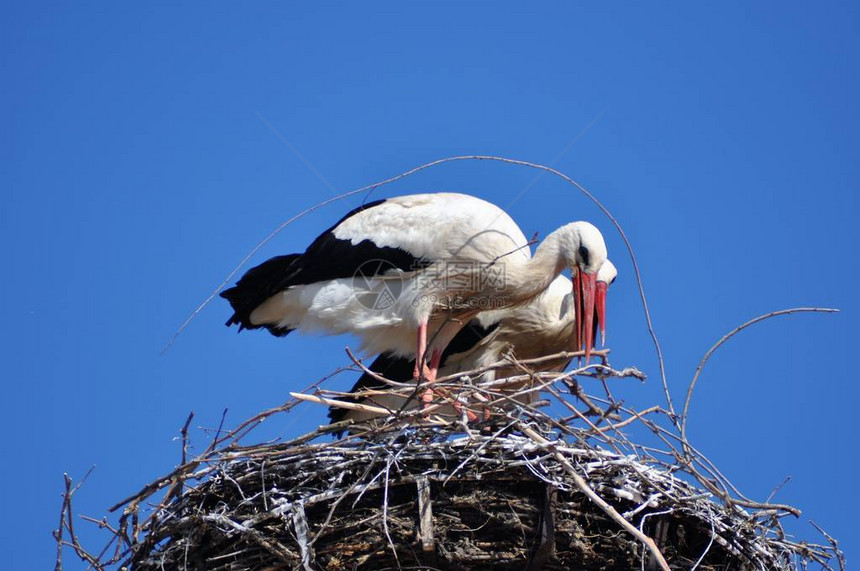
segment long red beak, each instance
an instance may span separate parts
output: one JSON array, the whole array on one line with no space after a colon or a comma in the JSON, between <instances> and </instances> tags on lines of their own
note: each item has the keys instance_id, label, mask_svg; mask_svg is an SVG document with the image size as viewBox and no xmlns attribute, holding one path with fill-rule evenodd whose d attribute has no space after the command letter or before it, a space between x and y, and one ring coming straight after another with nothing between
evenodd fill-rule
<instances>
[{"instance_id":1,"label":"long red beak","mask_svg":"<svg viewBox=\"0 0 860 571\"><path fill-rule=\"evenodd\" d=\"M595 307L597 315L597 320L599 325L601 337L601 346L605 346L606 301L608 286L607 282L597 282L596 287L596 303Z\"/></svg>"},{"instance_id":2,"label":"long red beak","mask_svg":"<svg viewBox=\"0 0 860 571\"><path fill-rule=\"evenodd\" d=\"M597 288L596 275L584 272L577 268L573 277L573 290L575 310L575 327L577 334L577 349L582 348L585 352L587 365L594 342L593 335L595 304Z\"/></svg>"}]
</instances>

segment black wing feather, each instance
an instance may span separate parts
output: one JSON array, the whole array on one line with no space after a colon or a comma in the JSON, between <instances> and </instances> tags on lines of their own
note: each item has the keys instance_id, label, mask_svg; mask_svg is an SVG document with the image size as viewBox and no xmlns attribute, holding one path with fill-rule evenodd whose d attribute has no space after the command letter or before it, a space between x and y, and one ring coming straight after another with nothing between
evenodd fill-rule
<instances>
[{"instance_id":1,"label":"black wing feather","mask_svg":"<svg viewBox=\"0 0 860 571\"><path fill-rule=\"evenodd\" d=\"M392 266L403 271L408 271L426 267L431 261L417 257L399 248L378 246L368 239L353 245L350 240L342 240L335 237L334 229L353 215L381 204L386 200L379 200L367 203L352 210L331 227L317 237L303 254L293 254L272 258L246 272L235 286L224 291L219 295L229 301L235 312L225 325L239 324L239 330L266 327L273 335L284 336L292 330L265 324L254 325L250 321L250 315L258 306L277 293L290 287L337 279L352 277L363 264L370 261L388 262L362 268L364 275L371 275L374 268L384 271L390 270Z\"/></svg>"},{"instance_id":2,"label":"black wing feather","mask_svg":"<svg viewBox=\"0 0 860 571\"><path fill-rule=\"evenodd\" d=\"M289 254L272 258L249 270L242 276L235 286L222 292L220 296L228 300L235 312L226 323L227 327L235 324L239 324L239 331L246 328L255 328L250 322L250 314L263 301L280 291L279 284L298 271L294 267L302 255L296 254ZM268 326L269 331L273 334L280 336L288 334L290 330Z\"/></svg>"}]
</instances>

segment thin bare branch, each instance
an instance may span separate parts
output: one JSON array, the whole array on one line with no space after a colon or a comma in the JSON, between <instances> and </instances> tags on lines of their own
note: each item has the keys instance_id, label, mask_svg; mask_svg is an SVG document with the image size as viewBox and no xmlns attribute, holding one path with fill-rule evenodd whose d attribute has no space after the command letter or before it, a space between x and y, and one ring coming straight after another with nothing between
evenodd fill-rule
<instances>
[{"instance_id":1,"label":"thin bare branch","mask_svg":"<svg viewBox=\"0 0 860 571\"><path fill-rule=\"evenodd\" d=\"M755 324L773 317L804 312L829 313L838 313L839 309L812 307L800 307L775 311L761 315L746 322L733 329L722 337L707 351L698 365L688 388L681 417L680 430L682 438L686 440L686 432L689 408L693 391L696 385L701 372L708 360L715 351L736 334L745 329Z\"/></svg>"}]
</instances>

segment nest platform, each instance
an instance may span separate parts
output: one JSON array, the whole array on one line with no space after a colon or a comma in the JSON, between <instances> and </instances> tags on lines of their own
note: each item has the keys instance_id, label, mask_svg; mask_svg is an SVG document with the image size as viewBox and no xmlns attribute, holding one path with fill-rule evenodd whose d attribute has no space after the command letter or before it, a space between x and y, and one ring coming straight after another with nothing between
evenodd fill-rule
<instances>
[{"instance_id":1,"label":"nest platform","mask_svg":"<svg viewBox=\"0 0 860 571\"><path fill-rule=\"evenodd\" d=\"M301 571L410 569L441 570L582 570L679 569L715 570L845 568L836 542L820 529L826 541L820 544L794 539L783 531L781 519L800 514L793 506L751 500L740 493L707 458L693 448L660 405L636 411L613 399L608 380L643 377L636 369L613 370L603 352L596 363L565 373L537 372L521 361L523 376L483 383L464 378L441 380L435 386L450 397L492 412L491 423L466 423L466 416L447 418L402 410L374 423L328 425L291 441L246 445L250 432L262 422L311 401L326 404L343 394L313 386L282 406L261 413L229 432L217 431L209 447L194 458L185 458L190 415L182 430L182 459L178 467L111 508L118 520L87 518L108 532L109 540L100 553L85 549L74 532L72 500L76 488L67 477L58 538L58 565L67 546L93 569L228 571L296 569ZM548 402L521 402L504 391L505 386L521 386L527 376L527 391L543 394L569 415L548 414ZM656 443L633 442L624 432L635 427L646 428ZM586 394L576 377L601 387L604 394Z\"/></svg>"},{"instance_id":2,"label":"nest platform","mask_svg":"<svg viewBox=\"0 0 860 571\"><path fill-rule=\"evenodd\" d=\"M583 473L592 488L654 540L673 569L688 569L698 561L700 569L791 569L795 549L757 533L757 522L714 504L709 494L671 475L626 457L594 449L552 445L552 450L518 434L462 437L443 441L428 440L442 435L417 432L404 435L396 443L359 441L351 443L261 448L222 462L207 480L168 505L131 562L135 569L243 570L293 568L342 570L415 568L468 569L573 569L606 570L656 567L641 544L623 530L576 487L551 451L559 451Z\"/></svg>"}]
</instances>

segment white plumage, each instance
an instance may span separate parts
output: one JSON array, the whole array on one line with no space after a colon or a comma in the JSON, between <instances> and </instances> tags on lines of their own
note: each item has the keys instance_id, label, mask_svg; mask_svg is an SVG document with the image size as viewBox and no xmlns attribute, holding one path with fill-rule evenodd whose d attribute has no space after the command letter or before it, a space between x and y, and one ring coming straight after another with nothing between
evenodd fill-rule
<instances>
[{"instance_id":1,"label":"white plumage","mask_svg":"<svg viewBox=\"0 0 860 571\"><path fill-rule=\"evenodd\" d=\"M558 276L546 290L526 304L516 307L484 312L478 315L470 325L478 331L488 331L483 337L475 336L475 343L463 351L445 356L438 375L444 377L466 371L479 369L500 361L509 353L519 360L533 359L578 348L578 336L572 282L564 276ZM404 371L410 371L413 365L390 355L383 355L369 368L393 381L404 382L409 380ZM384 394L365 398L356 397L348 400L352 402L363 402L395 412L404 407L407 398L398 395ZM332 407L329 414L333 422L350 419L360 422L380 415L362 411ZM604 292L617 276L617 268L607 259L598 273L598 284ZM351 390L358 393L363 389L380 389L386 387L365 373ZM546 362L531 368L536 371L562 371L567 367L569 359ZM484 380L513 376L520 373L514 366L485 373ZM405 409L415 409L421 404L413 399ZM440 414L452 414L451 406L439 410ZM531 402L537 393L530 393L524 402Z\"/></svg>"},{"instance_id":2,"label":"white plumage","mask_svg":"<svg viewBox=\"0 0 860 571\"><path fill-rule=\"evenodd\" d=\"M528 242L519 228L504 211L483 200L463 194L437 193L413 195L394 198L350 216L330 230L334 238L356 246L369 239L376 248L397 248L417 260L428 260L432 264L414 271L390 269L386 274L373 276L358 284L352 272L346 277L293 287L269 298L249 315L253 324L275 323L282 327L309 332L352 333L360 337L363 350L369 353L391 352L411 357L416 351L416 330L433 310L433 301L444 297L433 277L441 275L450 281L455 280L445 262L453 260L475 262L480 268L501 255L525 259L529 257ZM401 291L388 307L373 307L373 296L393 287ZM372 252L363 265L376 259L385 260L385 255Z\"/></svg>"},{"instance_id":3,"label":"white plumage","mask_svg":"<svg viewBox=\"0 0 860 571\"><path fill-rule=\"evenodd\" d=\"M551 233L530 258L527 240L513 220L499 207L470 195L450 193L407 195L369 204L353 211L318 237L303 254L276 257L247 272L235 287L222 293L236 311L227 324L240 324L240 329L265 327L278 336L296 329L307 332L352 333L361 339L363 351L413 357L428 365L423 371L425 378L433 379L443 350L464 324L483 309L514 306L540 295L566 266L582 279L581 302L594 304L595 276L606 257L606 247L598 229L585 222L573 222Z\"/></svg>"}]
</instances>

